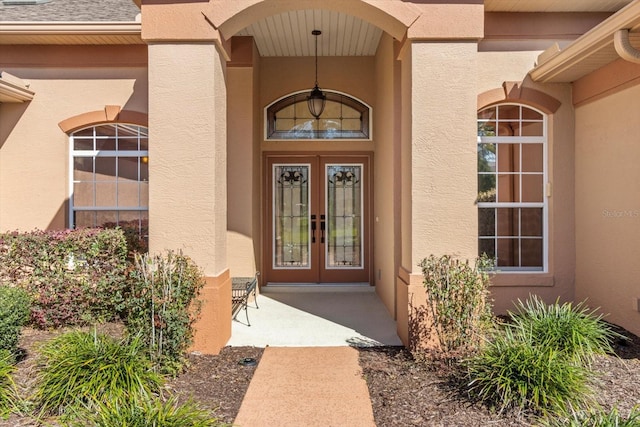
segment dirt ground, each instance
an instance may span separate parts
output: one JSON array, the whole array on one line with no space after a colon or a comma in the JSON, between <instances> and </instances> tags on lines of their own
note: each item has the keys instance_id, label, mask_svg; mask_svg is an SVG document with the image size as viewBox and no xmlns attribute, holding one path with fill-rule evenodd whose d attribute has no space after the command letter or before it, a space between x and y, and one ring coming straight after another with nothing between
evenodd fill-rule
<instances>
[{"instance_id":1,"label":"dirt ground","mask_svg":"<svg viewBox=\"0 0 640 427\"><path fill-rule=\"evenodd\" d=\"M405 349L398 347L360 348L360 363L369 388L376 424L381 427L404 426L531 426L534 421L517 414L495 415L483 406L470 404L456 396L448 385L446 368L430 366L415 361ZM256 367L239 363L247 359L253 359L259 364L263 349L250 347L225 347L218 356L190 355L189 366L183 374L167 382L167 390L180 396L184 400L192 398L202 406L213 410L222 421L230 422L234 420ZM594 367L600 374L596 388L597 401L605 408L617 407L623 413L628 413L634 405L640 405L640 338L627 333L631 340L615 344L616 355L599 357ZM34 361L37 344L53 337L57 332L38 331L26 329L21 340L21 346L25 351L26 358L19 363L15 379L24 395L28 395L34 386L35 370ZM0 421L0 427L36 426L36 422L28 417L12 416L8 421ZM102 329L116 335L122 332L121 325L108 325Z\"/></svg>"}]
</instances>

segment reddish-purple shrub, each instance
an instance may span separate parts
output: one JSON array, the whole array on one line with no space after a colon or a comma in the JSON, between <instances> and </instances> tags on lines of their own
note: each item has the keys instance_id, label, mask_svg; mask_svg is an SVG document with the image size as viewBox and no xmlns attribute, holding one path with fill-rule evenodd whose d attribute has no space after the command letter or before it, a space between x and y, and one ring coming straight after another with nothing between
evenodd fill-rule
<instances>
[{"instance_id":1,"label":"reddish-purple shrub","mask_svg":"<svg viewBox=\"0 0 640 427\"><path fill-rule=\"evenodd\" d=\"M121 230L82 229L78 230L18 232L0 234L0 284L23 288L33 297L30 322L36 327L43 328L77 325L114 319L122 311L126 286L125 274L128 268L126 240Z\"/></svg>"}]
</instances>

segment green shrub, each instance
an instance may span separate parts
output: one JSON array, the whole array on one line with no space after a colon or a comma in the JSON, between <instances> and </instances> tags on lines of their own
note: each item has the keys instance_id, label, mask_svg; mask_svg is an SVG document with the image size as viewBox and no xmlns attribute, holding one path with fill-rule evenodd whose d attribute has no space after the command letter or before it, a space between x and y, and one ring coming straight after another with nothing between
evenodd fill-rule
<instances>
[{"instance_id":1,"label":"green shrub","mask_svg":"<svg viewBox=\"0 0 640 427\"><path fill-rule=\"evenodd\" d=\"M13 361L13 356L8 350L0 350L0 418L5 418L12 412L17 411L19 399L17 391L11 375L14 372L15 368L12 363Z\"/></svg>"},{"instance_id":2,"label":"green shrub","mask_svg":"<svg viewBox=\"0 0 640 427\"><path fill-rule=\"evenodd\" d=\"M469 262L462 262L447 255L438 258L432 255L422 261L420 265L422 269L427 296L427 303L433 322L436 334L443 351L447 353L455 351L467 351L476 349L482 340L485 328L492 317L488 296L489 278L486 267L492 265L487 258L477 259L475 265L471 266Z\"/></svg>"},{"instance_id":3,"label":"green shrub","mask_svg":"<svg viewBox=\"0 0 640 427\"><path fill-rule=\"evenodd\" d=\"M511 313L513 323L512 328L531 334L533 342L544 342L578 362L588 364L593 360L594 355L614 352L611 346L612 339L621 336L617 334L602 320L600 315L596 315L595 310L589 311L582 302L574 306L570 303L546 305L539 297L531 296L526 302L518 301L516 313Z\"/></svg>"},{"instance_id":4,"label":"green shrub","mask_svg":"<svg viewBox=\"0 0 640 427\"><path fill-rule=\"evenodd\" d=\"M469 377L468 390L472 396L502 411L516 408L534 411L561 410L569 405L578 406L589 401L591 391L587 382L590 376L590 370L566 357L565 353L557 350L552 343L543 341L529 333L507 327L503 333L498 333L481 351L466 362Z\"/></svg>"},{"instance_id":5,"label":"green shrub","mask_svg":"<svg viewBox=\"0 0 640 427\"><path fill-rule=\"evenodd\" d=\"M608 412L601 410L593 409L581 411L573 411L570 415L561 417L553 417L543 420L542 425L546 427L581 427L585 426L592 427L640 427L640 407L635 407L630 412L628 417L622 416L616 407Z\"/></svg>"},{"instance_id":6,"label":"green shrub","mask_svg":"<svg viewBox=\"0 0 640 427\"><path fill-rule=\"evenodd\" d=\"M32 297L31 321L34 326L45 329L55 327L77 325L113 320L123 309L124 299L123 292L126 288L127 254L126 240L121 230L80 229L74 230L0 234L0 284L7 284L25 289Z\"/></svg>"},{"instance_id":7,"label":"green shrub","mask_svg":"<svg viewBox=\"0 0 640 427\"><path fill-rule=\"evenodd\" d=\"M99 401L123 401L153 394L159 391L162 380L152 369L150 362L145 356L143 346L139 338L127 339L120 341L102 334L75 331L64 334L46 343L41 349L39 363L40 367L38 386L34 399L42 413L65 413L67 409L92 404Z\"/></svg>"},{"instance_id":8,"label":"green shrub","mask_svg":"<svg viewBox=\"0 0 640 427\"><path fill-rule=\"evenodd\" d=\"M150 256L146 254L136 256L136 269L130 275L131 290L128 299L128 310L126 320L128 330L132 334L140 334L148 348L151 360L158 371L171 374L177 373L181 368L188 348L193 340L193 324L201 306L197 298L201 289L204 285L204 278L200 270L190 258L182 254L169 251L163 255Z\"/></svg>"},{"instance_id":9,"label":"green shrub","mask_svg":"<svg viewBox=\"0 0 640 427\"><path fill-rule=\"evenodd\" d=\"M7 350L15 355L17 348L22 326L28 321L30 310L30 296L22 289L5 286L0 286L0 350Z\"/></svg>"},{"instance_id":10,"label":"green shrub","mask_svg":"<svg viewBox=\"0 0 640 427\"><path fill-rule=\"evenodd\" d=\"M209 412L199 408L191 401L180 405L174 397L165 402L158 399L143 399L139 401L130 400L125 402L115 401L107 401L99 404L96 409L87 411L85 415L78 417L82 422L71 424L76 427L147 427L151 426L158 427L223 427L228 425L219 421Z\"/></svg>"}]
</instances>

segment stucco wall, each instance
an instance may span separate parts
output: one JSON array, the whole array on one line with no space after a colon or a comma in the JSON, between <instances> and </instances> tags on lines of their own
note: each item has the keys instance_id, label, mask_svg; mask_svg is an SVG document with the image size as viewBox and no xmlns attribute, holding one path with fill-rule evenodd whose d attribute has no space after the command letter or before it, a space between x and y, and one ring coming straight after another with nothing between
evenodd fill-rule
<instances>
[{"instance_id":1,"label":"stucco wall","mask_svg":"<svg viewBox=\"0 0 640 427\"><path fill-rule=\"evenodd\" d=\"M400 241L395 229L396 194L400 194L395 182L396 172L400 166L396 161L396 148L399 144L394 133L396 101L394 89L394 46L392 37L384 35L378 48L375 64L376 88L376 98L373 119L375 140L374 175L374 187L375 191L373 228L374 238L374 280L378 294L390 313L395 317L395 295L396 255Z\"/></svg>"},{"instance_id":2,"label":"stucco wall","mask_svg":"<svg viewBox=\"0 0 640 427\"><path fill-rule=\"evenodd\" d=\"M57 124L61 121L80 114L104 109L106 105L118 105L125 109L147 112L147 70L143 67L88 68L85 64L79 63L77 68L45 66L3 68L3 70L28 81L35 94L33 101L21 104L0 104L0 230L62 229L68 226L68 206L69 166L68 137ZM98 49L92 55L101 55ZM64 53L63 49L57 48L58 53Z\"/></svg>"},{"instance_id":3,"label":"stucco wall","mask_svg":"<svg viewBox=\"0 0 640 427\"><path fill-rule=\"evenodd\" d=\"M636 334L640 334L640 317L638 302L640 295L640 246L637 241L640 234L640 169L638 163L640 152L637 136L640 132L640 123L636 117L640 105L640 85L585 105L576 109L576 145L575 149L576 173L576 300L588 299L590 307L602 307L602 312L609 315L605 319L619 324Z\"/></svg>"},{"instance_id":4,"label":"stucco wall","mask_svg":"<svg viewBox=\"0 0 640 427\"><path fill-rule=\"evenodd\" d=\"M149 98L150 176L152 180L149 197L150 219L150 252L157 252L167 249L182 249L203 269L206 276L217 277L227 269L226 241L227 237L226 115L226 95L224 65L214 44L150 44L149 49Z\"/></svg>"},{"instance_id":5,"label":"stucco wall","mask_svg":"<svg viewBox=\"0 0 640 427\"><path fill-rule=\"evenodd\" d=\"M523 273L511 274L500 272L493 279L492 295L496 313L503 313L514 308L513 301L526 298L531 294L537 294L550 304L558 298L563 301L573 300L574 294L575 255L574 208L574 121L571 88L568 84L540 85L532 82L526 77L539 52L535 51L526 52L479 52L478 78L479 94L492 89L501 88L504 82L518 82L522 87L539 91L551 96L560 102L560 107L554 112L548 115L548 181L550 185L549 208L548 273ZM528 100L525 98L509 102L521 102L526 105Z\"/></svg>"}]
</instances>

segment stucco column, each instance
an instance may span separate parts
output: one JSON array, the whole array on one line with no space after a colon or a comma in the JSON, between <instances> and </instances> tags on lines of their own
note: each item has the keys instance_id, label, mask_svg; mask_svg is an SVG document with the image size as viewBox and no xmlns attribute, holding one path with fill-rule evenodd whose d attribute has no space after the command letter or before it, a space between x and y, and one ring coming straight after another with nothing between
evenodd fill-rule
<instances>
[{"instance_id":1,"label":"stucco column","mask_svg":"<svg viewBox=\"0 0 640 427\"><path fill-rule=\"evenodd\" d=\"M406 179L403 191L410 192L410 230L406 230L411 241L409 254L404 253L399 279L405 286L406 292L398 301L405 299L409 307L408 317L409 331L398 331L410 341L416 340L416 325L411 323L417 318L423 319L414 311L423 304L425 296L419 262L431 254L438 256L449 254L469 260L477 255L476 168L476 110L477 88L476 81L477 43L464 41L438 42L412 41L410 54L411 70L411 147L404 150L406 156L410 155L410 183Z\"/></svg>"},{"instance_id":2,"label":"stucco column","mask_svg":"<svg viewBox=\"0 0 640 427\"><path fill-rule=\"evenodd\" d=\"M193 350L205 353L217 353L231 335L230 286L226 255L227 204L226 181L226 92L223 60L213 42L199 43L150 43L148 48L149 62L149 146L150 190L149 194L150 236L150 252L154 253L170 249L180 249L202 268L208 280L202 295L204 302L201 320L196 326L196 337Z\"/></svg>"}]
</instances>

